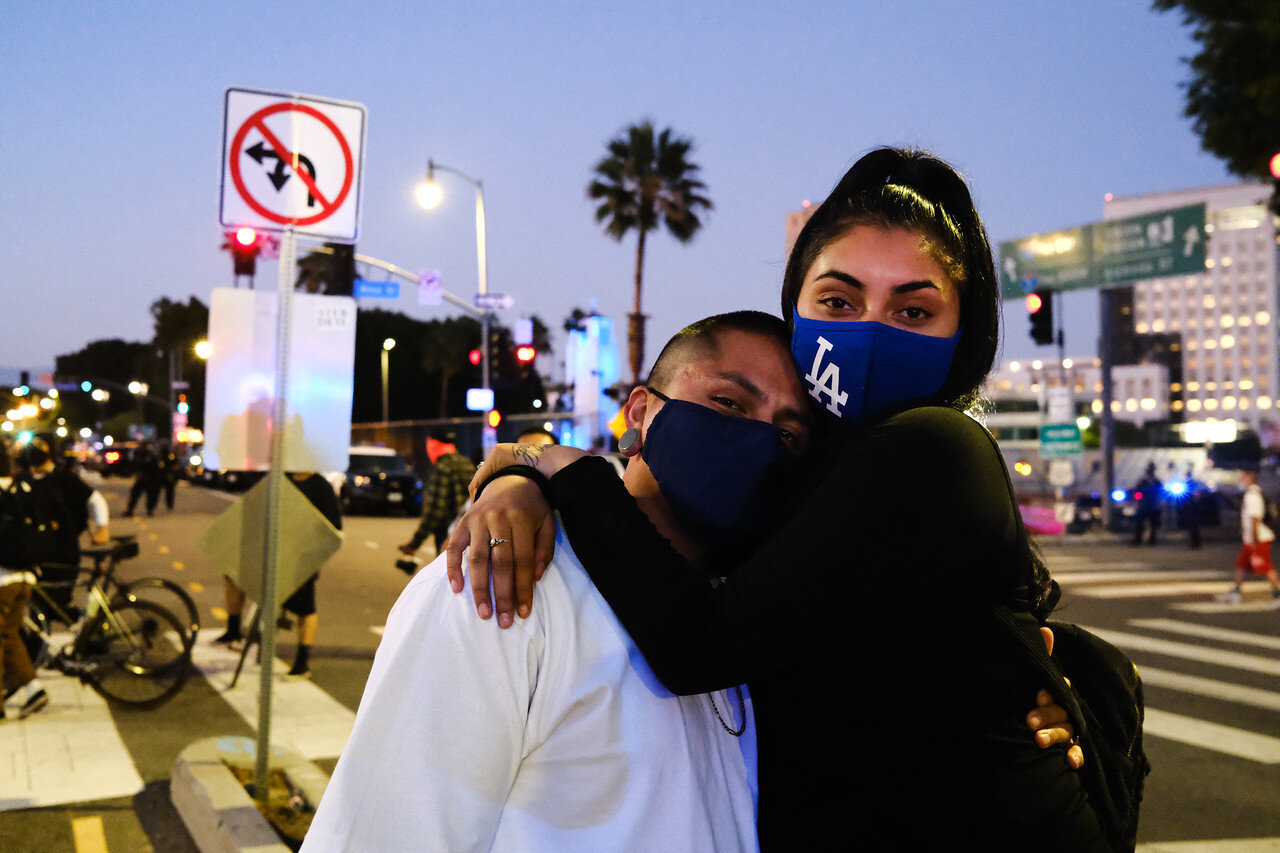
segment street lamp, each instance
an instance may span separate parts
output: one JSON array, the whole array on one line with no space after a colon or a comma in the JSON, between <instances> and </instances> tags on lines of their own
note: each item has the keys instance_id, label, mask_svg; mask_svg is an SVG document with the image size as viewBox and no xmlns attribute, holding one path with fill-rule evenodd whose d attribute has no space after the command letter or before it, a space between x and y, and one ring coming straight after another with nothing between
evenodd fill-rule
<instances>
[{"instance_id":1,"label":"street lamp","mask_svg":"<svg viewBox=\"0 0 1280 853\"><path fill-rule=\"evenodd\" d=\"M389 369L389 352L395 346L396 342L393 338L387 338L383 340L381 355L382 395L382 419L384 423L389 422L388 385Z\"/></svg>"},{"instance_id":2,"label":"street lamp","mask_svg":"<svg viewBox=\"0 0 1280 853\"><path fill-rule=\"evenodd\" d=\"M452 174L473 185L476 191L475 213L478 262L478 293L483 296L487 293L485 224L483 187L482 181L454 168L436 163L429 158L426 180L416 188L415 195L420 205L427 209L434 209L443 198L443 193L435 179L435 170ZM482 387L486 389L490 387L489 334L491 312L486 304L483 308L482 323Z\"/></svg>"}]
</instances>

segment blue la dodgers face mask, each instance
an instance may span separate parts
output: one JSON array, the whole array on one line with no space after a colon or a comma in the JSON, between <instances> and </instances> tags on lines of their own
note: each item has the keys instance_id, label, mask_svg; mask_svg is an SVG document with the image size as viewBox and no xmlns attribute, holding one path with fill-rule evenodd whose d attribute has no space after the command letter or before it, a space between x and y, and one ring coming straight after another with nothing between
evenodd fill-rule
<instances>
[{"instance_id":1,"label":"blue la dodgers face mask","mask_svg":"<svg viewBox=\"0 0 1280 853\"><path fill-rule=\"evenodd\" d=\"M688 534L710 546L729 538L755 533L768 518L796 466L796 457L784 446L779 428L762 421L728 415L692 402L671 399L651 388L649 392L666 402L649 424L640 453L651 471L677 521Z\"/></svg>"},{"instance_id":2,"label":"blue la dodgers face mask","mask_svg":"<svg viewBox=\"0 0 1280 853\"><path fill-rule=\"evenodd\" d=\"M906 402L937 394L946 380L962 330L947 339L898 329L875 321L844 322L805 319L793 307L792 353L810 395L834 414L846 420L860 420L877 417Z\"/></svg>"}]
</instances>

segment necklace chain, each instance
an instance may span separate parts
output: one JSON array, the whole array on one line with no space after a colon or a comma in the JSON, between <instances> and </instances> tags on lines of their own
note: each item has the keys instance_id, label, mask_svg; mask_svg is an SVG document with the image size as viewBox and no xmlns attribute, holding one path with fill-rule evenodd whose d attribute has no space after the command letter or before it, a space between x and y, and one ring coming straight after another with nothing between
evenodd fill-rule
<instances>
[{"instance_id":1,"label":"necklace chain","mask_svg":"<svg viewBox=\"0 0 1280 853\"><path fill-rule=\"evenodd\" d=\"M725 731L734 737L740 737L745 731L747 723L744 695L740 686L736 686L735 689L737 693L740 715L742 722L740 727L736 730L732 728L725 722L716 705L713 694L709 693L707 695L716 717Z\"/></svg>"}]
</instances>

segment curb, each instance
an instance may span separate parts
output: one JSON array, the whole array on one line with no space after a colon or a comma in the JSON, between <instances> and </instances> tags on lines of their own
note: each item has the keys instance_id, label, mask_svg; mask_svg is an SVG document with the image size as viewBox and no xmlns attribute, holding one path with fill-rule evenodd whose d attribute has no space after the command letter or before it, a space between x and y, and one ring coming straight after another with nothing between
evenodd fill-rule
<instances>
[{"instance_id":1,"label":"curb","mask_svg":"<svg viewBox=\"0 0 1280 853\"><path fill-rule=\"evenodd\" d=\"M171 785L171 801L201 853L291 853L283 842L231 771L229 765L253 769L255 762L255 740L245 737L209 737L195 742L181 752L174 764ZM328 783L328 776L314 764L292 749L273 745L269 769L284 771L313 808L318 804Z\"/></svg>"}]
</instances>

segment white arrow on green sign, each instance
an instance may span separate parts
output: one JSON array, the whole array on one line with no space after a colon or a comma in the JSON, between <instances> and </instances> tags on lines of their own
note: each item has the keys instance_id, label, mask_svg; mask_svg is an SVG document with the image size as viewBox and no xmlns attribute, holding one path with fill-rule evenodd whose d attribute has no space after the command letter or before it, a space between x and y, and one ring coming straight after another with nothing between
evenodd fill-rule
<instances>
[{"instance_id":1,"label":"white arrow on green sign","mask_svg":"<svg viewBox=\"0 0 1280 853\"><path fill-rule=\"evenodd\" d=\"M1068 290L1119 287L1141 279L1202 272L1205 268L1206 250L1205 227L1206 209L1203 203L1035 235L1002 243L1000 267L1002 295L1005 299L1021 298L1033 290Z\"/></svg>"}]
</instances>

